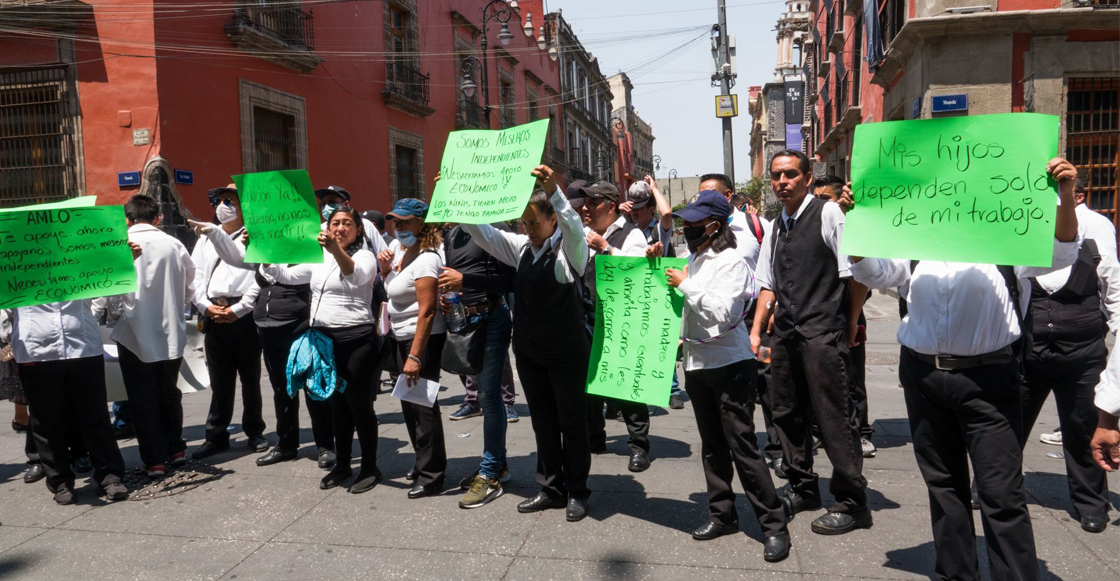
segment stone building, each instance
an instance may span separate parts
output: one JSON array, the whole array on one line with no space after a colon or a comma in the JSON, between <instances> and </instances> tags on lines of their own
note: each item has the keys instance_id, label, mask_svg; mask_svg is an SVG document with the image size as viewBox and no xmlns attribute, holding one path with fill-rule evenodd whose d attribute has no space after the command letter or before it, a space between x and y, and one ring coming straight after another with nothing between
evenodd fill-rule
<instances>
[{"instance_id":1,"label":"stone building","mask_svg":"<svg viewBox=\"0 0 1120 581\"><path fill-rule=\"evenodd\" d=\"M612 131L616 140L629 146L629 158L622 153L628 148L620 147L620 164L624 169L619 181L628 184L643 179L645 175L655 175L655 168L653 160L653 145L654 137L651 125L642 119L634 106L632 96L633 86L628 76L623 72L607 78L613 95L612 106ZM627 136L620 138L618 134L618 124L619 120Z\"/></svg>"}]
</instances>

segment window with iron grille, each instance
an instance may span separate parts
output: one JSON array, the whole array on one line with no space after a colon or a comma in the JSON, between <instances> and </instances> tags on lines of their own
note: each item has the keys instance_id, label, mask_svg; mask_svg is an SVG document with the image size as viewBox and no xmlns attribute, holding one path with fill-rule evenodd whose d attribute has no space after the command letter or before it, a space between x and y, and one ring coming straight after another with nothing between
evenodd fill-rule
<instances>
[{"instance_id":1,"label":"window with iron grille","mask_svg":"<svg viewBox=\"0 0 1120 581\"><path fill-rule=\"evenodd\" d=\"M1066 127L1066 140L1067 158L1078 170L1080 178L1085 181L1088 206L1117 223L1120 197L1120 174L1117 169L1120 164L1120 77L1100 78L1072 78L1068 80Z\"/></svg>"},{"instance_id":2,"label":"window with iron grille","mask_svg":"<svg viewBox=\"0 0 1120 581\"><path fill-rule=\"evenodd\" d=\"M71 98L65 80L65 68L51 68L0 74L0 207L10 207L65 199L79 195L77 160L74 134L77 121L71 114Z\"/></svg>"},{"instance_id":3,"label":"window with iron grille","mask_svg":"<svg viewBox=\"0 0 1120 581\"><path fill-rule=\"evenodd\" d=\"M878 0L879 4L878 11L882 36L883 46L889 48L894 39L899 33L905 22L906 9L908 4L907 0Z\"/></svg>"},{"instance_id":4,"label":"window with iron grille","mask_svg":"<svg viewBox=\"0 0 1120 581\"><path fill-rule=\"evenodd\" d=\"M499 82L499 104L501 123L501 128L505 129L516 125L516 120L514 102L514 87L512 82L506 78L502 78Z\"/></svg>"},{"instance_id":5,"label":"window with iron grille","mask_svg":"<svg viewBox=\"0 0 1120 581\"><path fill-rule=\"evenodd\" d=\"M404 198L413 198L422 199L418 176L418 170L417 163L418 151L414 148L401 145L396 145L394 154L396 161L396 190L397 200Z\"/></svg>"},{"instance_id":6,"label":"window with iron grille","mask_svg":"<svg viewBox=\"0 0 1120 581\"><path fill-rule=\"evenodd\" d=\"M863 22L861 17L854 25L853 56L851 65L852 75L851 101L850 102L852 106L860 106L861 77L863 65L862 61L863 39Z\"/></svg>"},{"instance_id":7,"label":"window with iron grille","mask_svg":"<svg viewBox=\"0 0 1120 581\"><path fill-rule=\"evenodd\" d=\"M298 168L298 160L296 154L295 141L296 117L292 115L257 106L253 108L253 121L254 163L256 172L294 169Z\"/></svg>"}]
</instances>

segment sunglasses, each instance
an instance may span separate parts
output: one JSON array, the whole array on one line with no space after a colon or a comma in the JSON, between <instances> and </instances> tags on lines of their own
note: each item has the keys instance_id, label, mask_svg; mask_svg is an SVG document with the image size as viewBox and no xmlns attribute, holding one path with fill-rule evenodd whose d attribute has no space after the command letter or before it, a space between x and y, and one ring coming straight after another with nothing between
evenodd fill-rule
<instances>
[{"instance_id":1,"label":"sunglasses","mask_svg":"<svg viewBox=\"0 0 1120 581\"><path fill-rule=\"evenodd\" d=\"M212 202L212 206L216 208L220 205L224 205L228 207L232 207L232 201L229 199L220 199Z\"/></svg>"}]
</instances>

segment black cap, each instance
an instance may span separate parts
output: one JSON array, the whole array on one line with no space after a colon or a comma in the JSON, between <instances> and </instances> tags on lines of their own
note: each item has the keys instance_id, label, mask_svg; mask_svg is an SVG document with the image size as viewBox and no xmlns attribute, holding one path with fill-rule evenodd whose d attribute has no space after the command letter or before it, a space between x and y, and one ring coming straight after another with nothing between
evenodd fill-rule
<instances>
[{"instance_id":1,"label":"black cap","mask_svg":"<svg viewBox=\"0 0 1120 581\"><path fill-rule=\"evenodd\" d=\"M591 185L586 180L578 179L569 184L565 193L567 198L570 200L581 198L585 196L584 191Z\"/></svg>"},{"instance_id":2,"label":"black cap","mask_svg":"<svg viewBox=\"0 0 1120 581\"><path fill-rule=\"evenodd\" d=\"M619 192L616 186L609 182L603 181L599 181L584 190L586 197L598 198L602 198L617 204L620 198Z\"/></svg>"},{"instance_id":3,"label":"black cap","mask_svg":"<svg viewBox=\"0 0 1120 581\"><path fill-rule=\"evenodd\" d=\"M351 195L344 187L331 185L326 188L314 190L315 197L321 200L326 195L331 194L338 195L348 202L351 200Z\"/></svg>"},{"instance_id":4,"label":"black cap","mask_svg":"<svg viewBox=\"0 0 1120 581\"><path fill-rule=\"evenodd\" d=\"M363 218L369 221L377 227L378 231L385 231L385 217L381 212L373 210L369 210L362 213Z\"/></svg>"},{"instance_id":5,"label":"black cap","mask_svg":"<svg viewBox=\"0 0 1120 581\"><path fill-rule=\"evenodd\" d=\"M208 200L211 205L216 205L222 194L229 193L237 194L236 188L226 186L215 188L208 191Z\"/></svg>"}]
</instances>

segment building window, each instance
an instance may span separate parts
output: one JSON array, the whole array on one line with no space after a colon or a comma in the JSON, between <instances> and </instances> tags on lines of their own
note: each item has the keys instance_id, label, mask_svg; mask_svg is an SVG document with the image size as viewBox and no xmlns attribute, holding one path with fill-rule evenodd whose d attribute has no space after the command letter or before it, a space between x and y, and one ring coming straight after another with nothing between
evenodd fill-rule
<instances>
[{"instance_id":1,"label":"building window","mask_svg":"<svg viewBox=\"0 0 1120 581\"><path fill-rule=\"evenodd\" d=\"M853 77L852 86L852 93L851 102L852 106L861 106L860 96L861 84L863 40L863 22L861 17L853 27L854 29L852 72Z\"/></svg>"},{"instance_id":2,"label":"building window","mask_svg":"<svg viewBox=\"0 0 1120 581\"><path fill-rule=\"evenodd\" d=\"M422 197L420 192L419 181L416 174L417 161L418 153L416 149L402 145L397 145L394 154L397 168L396 181L397 199L404 198L418 198Z\"/></svg>"},{"instance_id":3,"label":"building window","mask_svg":"<svg viewBox=\"0 0 1120 581\"><path fill-rule=\"evenodd\" d=\"M428 108L430 77L420 70L418 18L414 0L385 0L385 26L386 76L385 89L382 96L390 106L420 117L425 117L435 111Z\"/></svg>"},{"instance_id":4,"label":"building window","mask_svg":"<svg viewBox=\"0 0 1120 581\"><path fill-rule=\"evenodd\" d=\"M303 98L262 85L241 79L239 90L241 121L242 153L242 170L247 173L274 170L307 168L306 104Z\"/></svg>"},{"instance_id":5,"label":"building window","mask_svg":"<svg viewBox=\"0 0 1120 581\"><path fill-rule=\"evenodd\" d=\"M79 195L78 174L78 159L74 136L79 119L71 115L71 96L65 77L65 68L52 68L4 74L0 74L0 207L10 207L65 199Z\"/></svg>"},{"instance_id":6,"label":"building window","mask_svg":"<svg viewBox=\"0 0 1120 581\"><path fill-rule=\"evenodd\" d=\"M880 28L882 32L882 41L884 47L889 47L902 28L905 22L905 16L908 3L906 0L879 0L879 10Z\"/></svg>"},{"instance_id":7,"label":"building window","mask_svg":"<svg viewBox=\"0 0 1120 581\"><path fill-rule=\"evenodd\" d=\"M253 113L254 170L259 172L281 170L296 169L297 161L295 155L294 140L296 116L255 105Z\"/></svg>"},{"instance_id":8,"label":"building window","mask_svg":"<svg viewBox=\"0 0 1120 581\"><path fill-rule=\"evenodd\" d=\"M528 121L531 122L540 119L539 102L539 97L535 94L527 90L527 101Z\"/></svg>"},{"instance_id":9,"label":"building window","mask_svg":"<svg viewBox=\"0 0 1120 581\"><path fill-rule=\"evenodd\" d=\"M426 199L424 187L423 154L423 138L419 135L403 131L393 127L388 127L389 147L389 169L390 197L391 203L395 204L397 200L404 198L411 198Z\"/></svg>"},{"instance_id":10,"label":"building window","mask_svg":"<svg viewBox=\"0 0 1120 581\"><path fill-rule=\"evenodd\" d=\"M514 86L511 80L503 76L499 81L499 105L501 121L501 128L507 128L516 125Z\"/></svg>"},{"instance_id":11,"label":"building window","mask_svg":"<svg viewBox=\"0 0 1120 581\"><path fill-rule=\"evenodd\" d=\"M1118 169L1118 157L1120 153L1120 77L1105 78L1073 78L1068 80L1066 131L1067 158L1078 170L1087 187L1087 202L1089 207L1109 217L1115 224L1119 215L1117 203L1120 199L1120 176Z\"/></svg>"}]
</instances>

